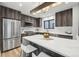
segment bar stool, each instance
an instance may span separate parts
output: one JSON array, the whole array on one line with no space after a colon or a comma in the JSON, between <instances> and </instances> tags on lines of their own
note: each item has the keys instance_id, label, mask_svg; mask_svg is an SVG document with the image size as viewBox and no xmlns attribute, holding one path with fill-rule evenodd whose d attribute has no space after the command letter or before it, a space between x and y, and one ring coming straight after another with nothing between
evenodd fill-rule
<instances>
[{"instance_id":1,"label":"bar stool","mask_svg":"<svg viewBox=\"0 0 79 59\"><path fill-rule=\"evenodd\" d=\"M27 57L32 57L32 53L38 49L36 48L31 45L30 44L26 46L22 44L21 45L21 50L22 48L21 52L21 56L23 56L23 53L24 51Z\"/></svg>"},{"instance_id":2,"label":"bar stool","mask_svg":"<svg viewBox=\"0 0 79 59\"><path fill-rule=\"evenodd\" d=\"M32 57L52 57L47 54L43 52L39 52L41 53L37 56L33 53L32 52Z\"/></svg>"}]
</instances>

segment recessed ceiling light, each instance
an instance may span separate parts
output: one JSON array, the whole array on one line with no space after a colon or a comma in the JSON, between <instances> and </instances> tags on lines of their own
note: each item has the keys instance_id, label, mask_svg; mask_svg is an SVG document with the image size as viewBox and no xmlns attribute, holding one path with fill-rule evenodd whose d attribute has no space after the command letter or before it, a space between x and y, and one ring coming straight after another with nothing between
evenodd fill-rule
<instances>
[{"instance_id":1,"label":"recessed ceiling light","mask_svg":"<svg viewBox=\"0 0 79 59\"><path fill-rule=\"evenodd\" d=\"M57 2L53 4L52 3L52 7L55 7L63 3L61 2Z\"/></svg>"},{"instance_id":2,"label":"recessed ceiling light","mask_svg":"<svg viewBox=\"0 0 79 59\"><path fill-rule=\"evenodd\" d=\"M42 11L40 10L35 13L40 13Z\"/></svg>"},{"instance_id":3,"label":"recessed ceiling light","mask_svg":"<svg viewBox=\"0 0 79 59\"><path fill-rule=\"evenodd\" d=\"M22 3L20 3L19 6L22 7Z\"/></svg>"},{"instance_id":4,"label":"recessed ceiling light","mask_svg":"<svg viewBox=\"0 0 79 59\"><path fill-rule=\"evenodd\" d=\"M65 2L65 4L69 4L69 2Z\"/></svg>"},{"instance_id":5,"label":"recessed ceiling light","mask_svg":"<svg viewBox=\"0 0 79 59\"><path fill-rule=\"evenodd\" d=\"M33 13L34 16L36 13Z\"/></svg>"}]
</instances>

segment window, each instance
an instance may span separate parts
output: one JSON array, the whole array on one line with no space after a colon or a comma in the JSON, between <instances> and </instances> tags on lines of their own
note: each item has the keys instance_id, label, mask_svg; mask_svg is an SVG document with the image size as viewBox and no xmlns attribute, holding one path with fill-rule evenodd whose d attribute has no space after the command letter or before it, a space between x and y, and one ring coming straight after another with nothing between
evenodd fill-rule
<instances>
[{"instance_id":1,"label":"window","mask_svg":"<svg viewBox=\"0 0 79 59\"><path fill-rule=\"evenodd\" d=\"M54 29L54 19L50 20L48 20L44 21L44 29Z\"/></svg>"}]
</instances>

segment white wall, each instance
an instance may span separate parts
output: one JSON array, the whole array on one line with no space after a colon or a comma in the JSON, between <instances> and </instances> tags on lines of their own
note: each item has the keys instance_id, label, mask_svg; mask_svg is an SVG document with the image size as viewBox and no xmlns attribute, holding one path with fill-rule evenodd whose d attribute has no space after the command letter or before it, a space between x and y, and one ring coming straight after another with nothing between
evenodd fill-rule
<instances>
[{"instance_id":1,"label":"white wall","mask_svg":"<svg viewBox=\"0 0 79 59\"><path fill-rule=\"evenodd\" d=\"M73 7L73 28L72 26L73 34L73 39L77 39L78 35L78 26L79 14L79 4L78 4L74 6Z\"/></svg>"},{"instance_id":2,"label":"white wall","mask_svg":"<svg viewBox=\"0 0 79 59\"><path fill-rule=\"evenodd\" d=\"M69 26L57 27L55 25L55 29L48 29L48 31L53 31L64 32L62 33L67 32L72 32L72 28L73 27ZM55 22L55 15L52 16L44 18L42 18L42 27L44 30L44 21L47 20L54 19L54 24Z\"/></svg>"},{"instance_id":3,"label":"white wall","mask_svg":"<svg viewBox=\"0 0 79 59\"><path fill-rule=\"evenodd\" d=\"M57 31L62 32L68 32L66 31L71 32L72 32L73 36L73 39L77 39L78 33L78 27L79 23L78 25L79 20L78 22L79 18L79 5L78 4L74 6L73 7L73 19L72 28L71 26L67 27L69 26L59 27L55 27L55 29L49 29L49 31L55 31L53 30ZM52 15L54 16L43 18L42 19L42 28L41 26L40 31L46 31L44 28L44 24L43 24L45 20L55 19L55 15ZM35 31L36 28L34 27L25 27L24 29L28 31Z\"/></svg>"},{"instance_id":4,"label":"white wall","mask_svg":"<svg viewBox=\"0 0 79 59\"><path fill-rule=\"evenodd\" d=\"M64 32L72 32L73 36L73 40L74 38L76 40L78 36L79 24L78 25L79 21L79 4L78 4L76 5L75 5L71 8L73 8L73 16L72 20L73 18L72 28L71 26L67 27L66 26L62 27L55 27L54 31L55 29L55 31ZM42 19L42 28L44 28L43 25L44 27L43 23L45 20L49 20L50 18L55 19L55 16L51 17L45 18ZM53 29L52 29L48 31L53 31Z\"/></svg>"},{"instance_id":5,"label":"white wall","mask_svg":"<svg viewBox=\"0 0 79 59\"><path fill-rule=\"evenodd\" d=\"M43 28L39 27L35 27L30 26L28 27L21 27L21 33L24 33L24 31L36 31L37 28L40 30L38 31L45 31Z\"/></svg>"}]
</instances>

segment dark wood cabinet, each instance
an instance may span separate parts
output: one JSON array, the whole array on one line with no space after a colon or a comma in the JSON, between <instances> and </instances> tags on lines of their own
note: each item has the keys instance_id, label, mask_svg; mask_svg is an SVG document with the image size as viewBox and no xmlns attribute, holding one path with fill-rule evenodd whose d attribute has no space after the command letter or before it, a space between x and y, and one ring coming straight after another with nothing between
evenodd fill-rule
<instances>
[{"instance_id":1,"label":"dark wood cabinet","mask_svg":"<svg viewBox=\"0 0 79 59\"><path fill-rule=\"evenodd\" d=\"M11 18L15 19L14 14L15 11L11 9Z\"/></svg>"},{"instance_id":2,"label":"dark wood cabinet","mask_svg":"<svg viewBox=\"0 0 79 59\"><path fill-rule=\"evenodd\" d=\"M15 13L14 17L15 19L19 19L19 12L15 11L14 15Z\"/></svg>"},{"instance_id":3,"label":"dark wood cabinet","mask_svg":"<svg viewBox=\"0 0 79 59\"><path fill-rule=\"evenodd\" d=\"M61 20L62 22L61 17L61 13L56 13L56 26L62 26L61 22L62 24Z\"/></svg>"},{"instance_id":4,"label":"dark wood cabinet","mask_svg":"<svg viewBox=\"0 0 79 59\"><path fill-rule=\"evenodd\" d=\"M40 26L38 24L39 20L37 23L37 18L36 18L29 16L22 14L21 17L21 26L24 27L27 25L24 23L28 23L32 24L33 28L34 27Z\"/></svg>"},{"instance_id":5,"label":"dark wood cabinet","mask_svg":"<svg viewBox=\"0 0 79 59\"><path fill-rule=\"evenodd\" d=\"M21 12L7 7L1 6L0 7L0 18L8 18L18 20L22 19L21 18L20 16Z\"/></svg>"},{"instance_id":6,"label":"dark wood cabinet","mask_svg":"<svg viewBox=\"0 0 79 59\"><path fill-rule=\"evenodd\" d=\"M1 6L1 17L6 17L6 12L7 14L6 10L7 9Z\"/></svg>"},{"instance_id":7,"label":"dark wood cabinet","mask_svg":"<svg viewBox=\"0 0 79 59\"><path fill-rule=\"evenodd\" d=\"M8 8L6 8L6 15L3 17L10 18L12 17L11 13L12 13L10 9ZM5 8L4 6L3 8ZM4 12L4 11L3 10L3 12Z\"/></svg>"},{"instance_id":8,"label":"dark wood cabinet","mask_svg":"<svg viewBox=\"0 0 79 59\"><path fill-rule=\"evenodd\" d=\"M68 12L65 11L61 12L61 26L67 26L67 13Z\"/></svg>"},{"instance_id":9,"label":"dark wood cabinet","mask_svg":"<svg viewBox=\"0 0 79 59\"><path fill-rule=\"evenodd\" d=\"M40 27L40 24L41 20L42 19L38 18L36 20L36 27Z\"/></svg>"},{"instance_id":10,"label":"dark wood cabinet","mask_svg":"<svg viewBox=\"0 0 79 59\"><path fill-rule=\"evenodd\" d=\"M18 18L21 22L21 12L18 12L18 16L19 14Z\"/></svg>"},{"instance_id":11,"label":"dark wood cabinet","mask_svg":"<svg viewBox=\"0 0 79 59\"><path fill-rule=\"evenodd\" d=\"M67 26L72 26L72 9L70 9L69 11L68 9L67 16Z\"/></svg>"},{"instance_id":12,"label":"dark wood cabinet","mask_svg":"<svg viewBox=\"0 0 79 59\"><path fill-rule=\"evenodd\" d=\"M0 19L5 18L11 19L18 20L22 22L22 26L26 26L24 25L25 23L26 22L33 24L31 25L35 27L39 27L40 25L40 19L38 18L33 17L21 14L21 12L10 8L4 6L0 6Z\"/></svg>"},{"instance_id":13,"label":"dark wood cabinet","mask_svg":"<svg viewBox=\"0 0 79 59\"><path fill-rule=\"evenodd\" d=\"M1 5L0 7L0 20L1 18Z\"/></svg>"},{"instance_id":14,"label":"dark wood cabinet","mask_svg":"<svg viewBox=\"0 0 79 59\"><path fill-rule=\"evenodd\" d=\"M59 26L72 26L72 9L69 9L64 11L58 12L57 12L55 16L56 16L56 24L57 28Z\"/></svg>"}]
</instances>

